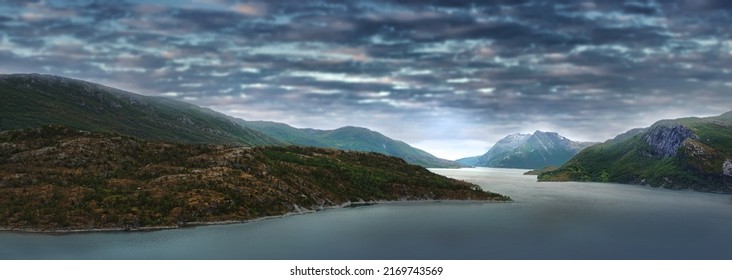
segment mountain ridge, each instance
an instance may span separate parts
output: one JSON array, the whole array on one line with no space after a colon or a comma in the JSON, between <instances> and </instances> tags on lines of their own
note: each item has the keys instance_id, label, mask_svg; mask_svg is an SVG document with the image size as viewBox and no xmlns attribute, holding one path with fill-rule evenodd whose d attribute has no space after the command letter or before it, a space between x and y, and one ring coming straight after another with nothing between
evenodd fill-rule
<instances>
[{"instance_id":1,"label":"mountain ridge","mask_svg":"<svg viewBox=\"0 0 732 280\"><path fill-rule=\"evenodd\" d=\"M519 133L509 135L500 140L487 152L481 156L465 158L457 160L460 163L483 167L537 169L549 166L558 166L570 159L575 154L586 147L593 144L589 142L579 142L573 141L554 132L545 132L537 130L532 134L523 134Z\"/></svg>"},{"instance_id":2,"label":"mountain ridge","mask_svg":"<svg viewBox=\"0 0 732 280\"><path fill-rule=\"evenodd\" d=\"M113 132L150 140L171 141L185 143L202 143L257 146L266 145L280 145L284 143L257 131L239 126L228 116L212 110L187 103L161 97L144 96L94 83L59 76L36 74L2 74L0 78L0 96L4 100L0 105L0 130L22 129L54 124L64 125L91 131L104 132Z\"/></svg>"},{"instance_id":3,"label":"mountain ridge","mask_svg":"<svg viewBox=\"0 0 732 280\"><path fill-rule=\"evenodd\" d=\"M56 124L97 132L116 133L154 141L170 141L184 143L199 143L256 146L275 145L300 145L316 147L378 152L403 158L409 162L428 167L463 167L452 161L441 159L398 140L391 139L378 132L364 128L346 127L330 131L310 129L297 129L286 124L271 122L247 122L209 109L163 97L146 96L86 81L52 75L34 74L1 74L0 79L0 97L4 102L0 104L0 131L35 127Z\"/></svg>"},{"instance_id":4,"label":"mountain ridge","mask_svg":"<svg viewBox=\"0 0 732 280\"><path fill-rule=\"evenodd\" d=\"M250 121L240 120L239 123L243 126L252 128L262 132L272 137L278 138L296 145L339 149L356 151L375 152L402 158L410 163L432 168L452 168L462 167L464 166L453 161L438 158L425 151L414 147L402 141L392 139L376 131L361 127L347 126L331 130L321 130L308 128L300 129L281 123L265 121Z\"/></svg>"}]
</instances>

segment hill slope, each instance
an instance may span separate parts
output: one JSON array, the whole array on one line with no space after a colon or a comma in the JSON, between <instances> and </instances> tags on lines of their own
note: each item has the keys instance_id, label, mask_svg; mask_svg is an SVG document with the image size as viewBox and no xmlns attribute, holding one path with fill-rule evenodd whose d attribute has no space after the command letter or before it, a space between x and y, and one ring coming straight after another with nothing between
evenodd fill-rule
<instances>
[{"instance_id":1,"label":"hill slope","mask_svg":"<svg viewBox=\"0 0 732 280\"><path fill-rule=\"evenodd\" d=\"M145 141L119 135L85 132L58 126L49 126L40 128L0 132L0 216L0 228L22 230L63 230L130 229L157 227L176 227L188 224L224 221L242 221L260 217L312 210L361 201L445 199L471 200L510 200L505 196L482 191L478 186L437 175L421 167L407 164L403 160L375 153L350 152L331 149L292 147L265 147L255 148Z\"/></svg>"},{"instance_id":2,"label":"hill slope","mask_svg":"<svg viewBox=\"0 0 732 280\"><path fill-rule=\"evenodd\" d=\"M185 143L201 143L247 145L274 145L283 143L257 131L240 126L231 117L190 104L160 97L143 96L92 83L56 76L33 74L0 75L0 131L35 127L53 124L63 125L91 131L119 133L144 139L170 141Z\"/></svg>"},{"instance_id":3,"label":"hill slope","mask_svg":"<svg viewBox=\"0 0 732 280\"><path fill-rule=\"evenodd\" d=\"M255 129L275 138L283 140L295 145L330 148L355 151L376 152L401 158L409 163L431 168L451 168L462 167L462 165L453 161L438 158L422 150L412 147L406 143L389 138L380 133L364 128L347 126L333 130L299 129L281 123L257 121L248 121L240 120L240 125Z\"/></svg>"},{"instance_id":4,"label":"hill slope","mask_svg":"<svg viewBox=\"0 0 732 280\"><path fill-rule=\"evenodd\" d=\"M476 157L471 157L458 160L458 162L474 166L489 167L512 168L535 169L550 166L557 166L564 163L581 150L594 143L572 141L554 132L547 132L537 131L532 134L512 134L498 141L486 154Z\"/></svg>"},{"instance_id":5,"label":"hill slope","mask_svg":"<svg viewBox=\"0 0 732 280\"><path fill-rule=\"evenodd\" d=\"M604 143L593 146L584 150L556 171L540 174L539 181L590 181L640 184L666 188L681 189L689 188L693 190L728 193L732 192L732 113L727 113L718 117L702 118L689 118L660 121L648 128L632 130Z\"/></svg>"}]
</instances>

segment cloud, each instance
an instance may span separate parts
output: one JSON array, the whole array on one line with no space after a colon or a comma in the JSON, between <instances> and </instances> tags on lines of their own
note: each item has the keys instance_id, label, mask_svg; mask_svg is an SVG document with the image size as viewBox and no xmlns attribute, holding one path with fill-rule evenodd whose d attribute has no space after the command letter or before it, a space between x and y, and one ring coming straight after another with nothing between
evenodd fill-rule
<instances>
[{"instance_id":1,"label":"cloud","mask_svg":"<svg viewBox=\"0 0 732 280\"><path fill-rule=\"evenodd\" d=\"M624 12L630 14L651 15L655 15L659 13L661 13L660 12L656 6L643 3L634 2L624 3L623 10Z\"/></svg>"},{"instance_id":2,"label":"cloud","mask_svg":"<svg viewBox=\"0 0 732 280\"><path fill-rule=\"evenodd\" d=\"M689 8L703 10L732 10L732 5L729 1L721 0L685 0L680 2L682 2L685 8Z\"/></svg>"},{"instance_id":3,"label":"cloud","mask_svg":"<svg viewBox=\"0 0 732 280\"><path fill-rule=\"evenodd\" d=\"M252 17L258 17L263 16L267 14L267 6L262 3L240 3L232 6L231 9L237 13L247 16Z\"/></svg>"}]
</instances>

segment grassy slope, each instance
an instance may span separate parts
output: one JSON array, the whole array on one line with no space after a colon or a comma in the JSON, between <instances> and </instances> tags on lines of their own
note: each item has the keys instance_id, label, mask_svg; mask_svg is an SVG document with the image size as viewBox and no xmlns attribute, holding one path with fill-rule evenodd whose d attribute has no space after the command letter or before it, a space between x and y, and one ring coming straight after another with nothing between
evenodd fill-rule
<instances>
[{"instance_id":1,"label":"grassy slope","mask_svg":"<svg viewBox=\"0 0 732 280\"><path fill-rule=\"evenodd\" d=\"M401 158L410 163L427 167L444 168L454 168L463 166L455 162L438 158L426 152L411 146L403 142L391 139L377 132L363 128L355 127L345 127L333 130L298 129L285 124L270 122L260 122L240 121L243 126L251 127L273 137L284 140L296 145L316 147L336 148L345 150L375 152L397 157Z\"/></svg>"},{"instance_id":2,"label":"grassy slope","mask_svg":"<svg viewBox=\"0 0 732 280\"><path fill-rule=\"evenodd\" d=\"M3 101L0 105L0 130L8 130L35 127L52 124L64 125L86 130L102 132L113 132L145 139L171 141L186 143L197 143L263 145L281 144L283 143L254 130L242 127L225 115L190 104L164 98L142 96L87 82L54 76L31 74L33 75L0 75L0 97Z\"/></svg>"},{"instance_id":3,"label":"grassy slope","mask_svg":"<svg viewBox=\"0 0 732 280\"><path fill-rule=\"evenodd\" d=\"M85 132L58 126L0 132L0 228L52 230L155 227L184 225L188 223L251 219L296 211L338 205L350 201L435 199L508 200L505 196L482 191L475 185L434 174L421 167L407 164L400 159L379 154L304 147L265 147L255 148L144 141L125 136Z\"/></svg>"}]
</instances>

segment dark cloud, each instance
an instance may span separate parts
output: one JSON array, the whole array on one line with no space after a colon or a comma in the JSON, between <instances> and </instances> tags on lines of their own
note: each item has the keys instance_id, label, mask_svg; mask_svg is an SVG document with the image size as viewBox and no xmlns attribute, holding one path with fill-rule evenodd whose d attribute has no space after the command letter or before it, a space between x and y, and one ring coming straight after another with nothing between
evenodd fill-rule
<instances>
[{"instance_id":1,"label":"dark cloud","mask_svg":"<svg viewBox=\"0 0 732 280\"><path fill-rule=\"evenodd\" d=\"M630 3L626 3L623 7L623 11L630 14L652 15L659 13L659 11L656 6L647 5L640 3L632 2Z\"/></svg>"},{"instance_id":2,"label":"dark cloud","mask_svg":"<svg viewBox=\"0 0 732 280\"><path fill-rule=\"evenodd\" d=\"M670 37L662 33L660 29L648 27L647 28L629 27L612 28L604 27L599 27L588 32L589 42L600 45L611 44L622 44L628 46L641 46L658 47L665 43Z\"/></svg>"},{"instance_id":3,"label":"dark cloud","mask_svg":"<svg viewBox=\"0 0 732 280\"><path fill-rule=\"evenodd\" d=\"M167 96L210 107L239 117L289 122L293 125L326 128L348 125L367 126L411 143L449 141L481 144L480 150L507 133L553 130L577 139L601 141L632 127L643 126L659 118L717 114L732 109L732 25L731 1L541 1L537 0L463 1L410 1L384 0L358 1L315 0L311 1L155 1L133 0L127 1L3 1L0 5L0 72L44 72L95 81L145 94ZM426 133L417 129L431 127Z\"/></svg>"},{"instance_id":4,"label":"dark cloud","mask_svg":"<svg viewBox=\"0 0 732 280\"><path fill-rule=\"evenodd\" d=\"M38 4L42 2L42 0L7 0L3 2L7 5L14 6L24 6L34 4Z\"/></svg>"},{"instance_id":5,"label":"dark cloud","mask_svg":"<svg viewBox=\"0 0 732 280\"><path fill-rule=\"evenodd\" d=\"M238 27L239 23L244 22L245 17L233 11L212 11L189 9L180 9L171 12L172 20L167 23L171 25L185 25L189 24L196 28L196 30L205 31L216 30L223 33L231 33L234 29ZM170 28L169 26L165 26L162 28Z\"/></svg>"},{"instance_id":6,"label":"dark cloud","mask_svg":"<svg viewBox=\"0 0 732 280\"><path fill-rule=\"evenodd\" d=\"M689 8L703 10L724 10L728 11L732 10L732 2L724 0L685 0L681 1L684 8Z\"/></svg>"},{"instance_id":7,"label":"dark cloud","mask_svg":"<svg viewBox=\"0 0 732 280\"><path fill-rule=\"evenodd\" d=\"M417 6L433 6L442 7L461 8L463 9L467 7L469 8L477 6L485 6L508 5L521 5L530 2L526 0L488 0L484 1L462 0L400 0L396 1L384 1L399 4Z\"/></svg>"}]
</instances>

